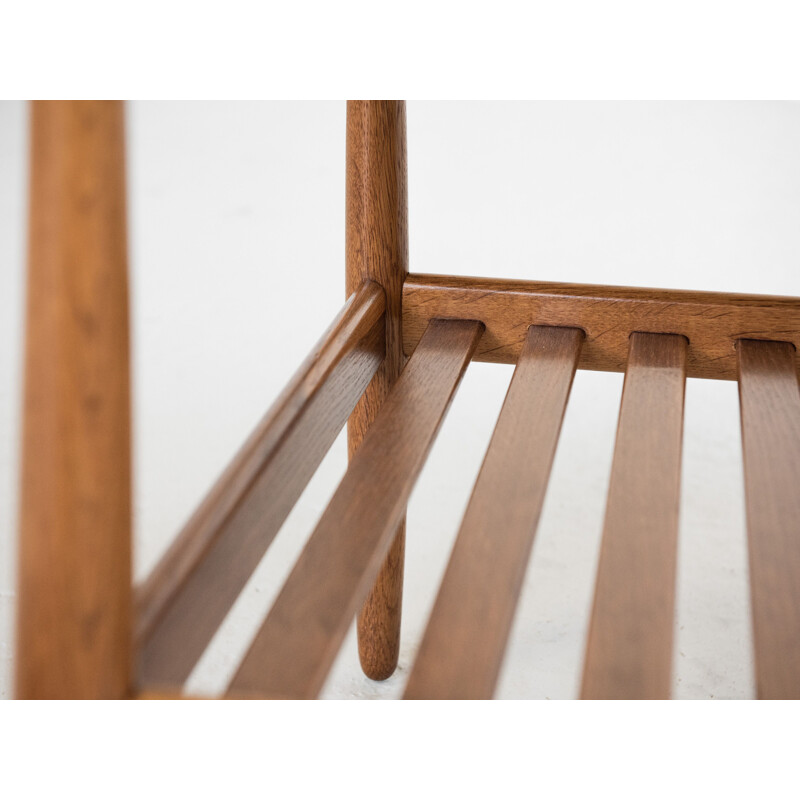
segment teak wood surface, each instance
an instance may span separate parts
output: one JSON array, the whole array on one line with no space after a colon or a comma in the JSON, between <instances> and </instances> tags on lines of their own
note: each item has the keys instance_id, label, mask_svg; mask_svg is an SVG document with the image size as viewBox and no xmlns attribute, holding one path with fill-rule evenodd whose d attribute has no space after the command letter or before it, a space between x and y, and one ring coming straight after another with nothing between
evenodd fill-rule
<instances>
[{"instance_id":1,"label":"teak wood surface","mask_svg":"<svg viewBox=\"0 0 800 800\"><path fill-rule=\"evenodd\" d=\"M231 463L139 591L137 599L141 681L153 687L183 684L277 533L383 359L385 293L375 282L367 282L357 290Z\"/></svg>"},{"instance_id":2,"label":"teak wood surface","mask_svg":"<svg viewBox=\"0 0 800 800\"><path fill-rule=\"evenodd\" d=\"M317 696L357 610L368 593L392 543L398 521L483 329L479 322L433 320L353 458L346 473L237 672L228 690L230 696L259 694L274 697L309 699Z\"/></svg>"},{"instance_id":3,"label":"teak wood surface","mask_svg":"<svg viewBox=\"0 0 800 800\"><path fill-rule=\"evenodd\" d=\"M408 270L406 135L406 110L404 101L349 101L347 108L346 171L346 291L349 296L365 279L377 281L386 291L386 358L350 417L348 425L348 449L351 459L404 365L401 326L402 285ZM365 674L376 680L387 679L396 669L399 652L404 559L405 521L401 517L392 547L358 618L357 627L360 661Z\"/></svg>"},{"instance_id":4,"label":"teak wood surface","mask_svg":"<svg viewBox=\"0 0 800 800\"><path fill-rule=\"evenodd\" d=\"M358 608L359 655L366 675L383 680L396 668L400 647L405 505L470 359L517 365L408 684L406 697L490 697L494 691L536 528L575 368L626 372L584 668L583 698L667 698L670 691L684 392L686 376L739 381L757 686L759 698L800 698L800 389L797 376L800 317L799 298L408 274L405 104L400 101L355 101L348 104L346 180L346 306L135 596L131 583L130 390L123 104L114 101L57 101L32 104L28 271L17 616L16 697L27 698L182 697L181 687L347 418L350 466L227 690L227 697L316 697Z\"/></svg>"},{"instance_id":5,"label":"teak wood surface","mask_svg":"<svg viewBox=\"0 0 800 800\"><path fill-rule=\"evenodd\" d=\"M683 336L639 333L632 334L619 419L584 668L582 694L585 699L667 699L670 695L684 397L687 343Z\"/></svg>"},{"instance_id":6,"label":"teak wood surface","mask_svg":"<svg viewBox=\"0 0 800 800\"><path fill-rule=\"evenodd\" d=\"M760 699L800 699L800 394L795 367L795 353L790 343L746 341L739 342L739 385L742 429L756 682Z\"/></svg>"},{"instance_id":7,"label":"teak wood surface","mask_svg":"<svg viewBox=\"0 0 800 800\"><path fill-rule=\"evenodd\" d=\"M17 698L123 698L131 688L131 528L128 298L123 108L121 102L34 102L31 112L31 171L23 439L21 490L16 665Z\"/></svg>"},{"instance_id":8,"label":"teak wood surface","mask_svg":"<svg viewBox=\"0 0 800 800\"><path fill-rule=\"evenodd\" d=\"M776 339L800 345L800 302L799 298L522 281L410 274L403 288L403 334L406 353L411 353L430 318L468 318L482 321L487 328L475 355L476 360L503 363L516 363L529 325L578 326L587 334L579 363L579 369L625 372L629 335L634 332L671 333L688 338L687 377L736 380L737 374L736 340L741 339Z\"/></svg>"},{"instance_id":9,"label":"teak wood surface","mask_svg":"<svg viewBox=\"0 0 800 800\"><path fill-rule=\"evenodd\" d=\"M532 326L528 331L524 345L453 550L405 692L406 699L491 699L495 688L542 507L563 418L584 334L576 329Z\"/></svg>"}]
</instances>

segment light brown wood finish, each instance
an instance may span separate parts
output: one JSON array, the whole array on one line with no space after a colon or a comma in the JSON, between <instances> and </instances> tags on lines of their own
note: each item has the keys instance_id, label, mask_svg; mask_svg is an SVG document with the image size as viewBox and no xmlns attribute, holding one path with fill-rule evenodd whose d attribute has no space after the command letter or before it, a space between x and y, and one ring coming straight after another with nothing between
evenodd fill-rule
<instances>
[{"instance_id":1,"label":"light brown wood finish","mask_svg":"<svg viewBox=\"0 0 800 800\"><path fill-rule=\"evenodd\" d=\"M404 365L401 329L402 286L408 267L406 148L406 109L403 101L350 101L347 108L346 197L346 286L348 294L365 280L372 279L384 286L387 300L386 355L384 363L360 400L348 423L348 446L351 459ZM396 667L399 653L404 557L404 521L401 517L395 539L374 586L358 617L359 655L364 673L376 680L388 679Z\"/></svg>"},{"instance_id":2,"label":"light brown wood finish","mask_svg":"<svg viewBox=\"0 0 800 800\"><path fill-rule=\"evenodd\" d=\"M584 670L582 696L586 699L668 699L670 692L683 416L687 342L682 336L634 333L631 339L610 482L605 521Z\"/></svg>"},{"instance_id":3,"label":"light brown wood finish","mask_svg":"<svg viewBox=\"0 0 800 800\"><path fill-rule=\"evenodd\" d=\"M392 543L396 528L418 475L483 329L479 322L433 320L350 463L349 468L244 659L229 688L229 695L249 694L306 699L317 697L354 615L368 593Z\"/></svg>"},{"instance_id":4,"label":"light brown wood finish","mask_svg":"<svg viewBox=\"0 0 800 800\"><path fill-rule=\"evenodd\" d=\"M528 334L466 513L405 692L406 699L491 699L495 688L542 507L559 433L583 338L582 330L531 326Z\"/></svg>"},{"instance_id":5,"label":"light brown wood finish","mask_svg":"<svg viewBox=\"0 0 800 800\"><path fill-rule=\"evenodd\" d=\"M800 699L800 401L793 346L786 342L744 341L739 342L739 386L742 428L756 678L758 696L762 699Z\"/></svg>"},{"instance_id":6,"label":"light brown wood finish","mask_svg":"<svg viewBox=\"0 0 800 800\"><path fill-rule=\"evenodd\" d=\"M141 679L147 684L161 686L180 685L188 676L350 414L356 402L381 363L384 350L384 292L375 282L366 282L350 298L345 307L215 485L138 593L137 600Z\"/></svg>"},{"instance_id":7,"label":"light brown wood finish","mask_svg":"<svg viewBox=\"0 0 800 800\"><path fill-rule=\"evenodd\" d=\"M527 329L530 324L579 327L587 333L578 369L623 372L626 364L629 336L633 331L678 334L688 337L687 376L694 377L735 380L737 375L735 342L739 339L779 339L800 345L800 302L798 298L536 282L409 274L403 292L403 331L405 352L411 353L430 318L466 318L482 320L487 329L476 352L475 360L516 364Z\"/></svg>"},{"instance_id":8,"label":"light brown wood finish","mask_svg":"<svg viewBox=\"0 0 800 800\"><path fill-rule=\"evenodd\" d=\"M117 102L69 102L32 103L30 209L25 375L25 393L21 491L16 669L16 696L22 698L121 698L129 694L131 663L131 540L128 305L123 106Z\"/></svg>"}]
</instances>

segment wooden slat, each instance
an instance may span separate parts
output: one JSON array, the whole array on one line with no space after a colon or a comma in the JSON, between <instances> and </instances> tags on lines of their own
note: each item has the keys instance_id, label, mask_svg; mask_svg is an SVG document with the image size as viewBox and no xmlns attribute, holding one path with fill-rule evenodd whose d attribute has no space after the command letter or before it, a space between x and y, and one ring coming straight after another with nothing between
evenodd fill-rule
<instances>
[{"instance_id":1,"label":"wooden slat","mask_svg":"<svg viewBox=\"0 0 800 800\"><path fill-rule=\"evenodd\" d=\"M530 327L497 424L474 489L405 693L407 699L490 699L494 691L540 515L560 429L584 334L574 328Z\"/></svg>"},{"instance_id":2,"label":"wooden slat","mask_svg":"<svg viewBox=\"0 0 800 800\"><path fill-rule=\"evenodd\" d=\"M186 679L343 425L382 360L384 349L384 292L378 284L368 281L356 292L215 485L138 593L137 602L140 647L140 678L145 684L160 686L179 685Z\"/></svg>"},{"instance_id":3,"label":"wooden slat","mask_svg":"<svg viewBox=\"0 0 800 800\"><path fill-rule=\"evenodd\" d=\"M412 489L440 425L483 330L478 322L433 320L353 458L344 477L242 663L229 688L229 695L250 694L307 699L317 696L355 614L370 589L386 555Z\"/></svg>"},{"instance_id":4,"label":"wooden slat","mask_svg":"<svg viewBox=\"0 0 800 800\"><path fill-rule=\"evenodd\" d=\"M742 341L738 343L739 383L742 429L756 679L758 696L763 699L800 699L800 394L795 366L795 352L791 344L780 342Z\"/></svg>"},{"instance_id":5,"label":"wooden slat","mask_svg":"<svg viewBox=\"0 0 800 800\"><path fill-rule=\"evenodd\" d=\"M595 594L584 669L582 696L588 699L664 699L669 697L671 672L685 372L687 342L682 336L634 333L631 340L613 461Z\"/></svg>"},{"instance_id":6,"label":"wooden slat","mask_svg":"<svg viewBox=\"0 0 800 800\"><path fill-rule=\"evenodd\" d=\"M123 104L115 101L43 101L32 104L30 209L23 443L21 484L16 681L16 697L39 699L125 698L131 687L131 509L128 295Z\"/></svg>"},{"instance_id":7,"label":"wooden slat","mask_svg":"<svg viewBox=\"0 0 800 800\"><path fill-rule=\"evenodd\" d=\"M487 329L476 351L475 360L516 364L529 324L581 327L586 334L578 369L624 372L626 363L629 337L632 332L684 334L690 341L687 359L687 376L692 377L735 380L737 376L735 344L738 339L778 339L800 345L800 298L594 285L503 280L466 277L410 274L403 286L403 332L405 353L411 353L430 318L467 318L481 320Z\"/></svg>"}]
</instances>

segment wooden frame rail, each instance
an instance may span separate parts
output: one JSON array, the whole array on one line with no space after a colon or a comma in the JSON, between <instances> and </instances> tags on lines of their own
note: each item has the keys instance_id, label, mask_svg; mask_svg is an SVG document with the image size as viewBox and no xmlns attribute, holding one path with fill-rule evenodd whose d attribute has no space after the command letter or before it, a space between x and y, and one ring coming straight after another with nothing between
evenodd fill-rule
<instances>
[{"instance_id":1,"label":"wooden frame rail","mask_svg":"<svg viewBox=\"0 0 800 800\"><path fill-rule=\"evenodd\" d=\"M474 357L479 361L516 364L529 325L579 327L586 335L578 369L625 372L630 334L637 332L682 334L688 341L686 377L737 380L736 342L740 339L784 340L800 347L800 298L525 281L513 281L455 276L410 274L403 286L403 334L406 353L412 352L430 318L465 318L481 320L487 328Z\"/></svg>"},{"instance_id":2,"label":"wooden frame rail","mask_svg":"<svg viewBox=\"0 0 800 800\"><path fill-rule=\"evenodd\" d=\"M136 606L141 679L148 685L179 685L184 682L247 581L383 360L385 299L380 285L367 281L351 298L314 350L231 463L138 592Z\"/></svg>"}]
</instances>

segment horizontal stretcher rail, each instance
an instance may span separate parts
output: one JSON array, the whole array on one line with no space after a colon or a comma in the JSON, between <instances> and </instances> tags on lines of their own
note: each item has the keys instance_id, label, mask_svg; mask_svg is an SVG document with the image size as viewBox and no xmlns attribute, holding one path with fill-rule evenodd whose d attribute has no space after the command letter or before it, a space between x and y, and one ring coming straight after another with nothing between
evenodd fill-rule
<instances>
[{"instance_id":1,"label":"horizontal stretcher rail","mask_svg":"<svg viewBox=\"0 0 800 800\"><path fill-rule=\"evenodd\" d=\"M739 386L742 429L756 682L760 699L800 699L800 394L795 366L795 354L790 345L781 342L741 341L739 345Z\"/></svg>"},{"instance_id":2,"label":"horizontal stretcher rail","mask_svg":"<svg viewBox=\"0 0 800 800\"><path fill-rule=\"evenodd\" d=\"M606 512L584 668L582 695L585 699L667 699L670 694L676 568L686 353L686 341L682 336L635 333L631 338L607 501Z\"/></svg>"},{"instance_id":3,"label":"horizontal stretcher rail","mask_svg":"<svg viewBox=\"0 0 800 800\"><path fill-rule=\"evenodd\" d=\"M463 520L463 522L405 692L406 699L491 699L495 688L540 515L563 418L583 338L582 332L576 329L531 326Z\"/></svg>"},{"instance_id":4,"label":"horizontal stretcher rail","mask_svg":"<svg viewBox=\"0 0 800 800\"><path fill-rule=\"evenodd\" d=\"M475 353L475 360L502 363L516 363L529 325L579 327L587 334L578 367L582 369L624 372L631 332L672 333L688 338L687 377L735 380L737 376L736 340L741 339L760 339L790 342L800 348L800 298L538 282L498 280L468 277L410 274L405 281L403 291L403 331L405 352L412 353L430 318L467 318L482 321L487 329Z\"/></svg>"},{"instance_id":5,"label":"horizontal stretcher rail","mask_svg":"<svg viewBox=\"0 0 800 800\"><path fill-rule=\"evenodd\" d=\"M384 292L378 284L368 281L353 295L277 401L273 405L138 592L136 599L140 653L140 678L147 686L178 686L185 681L347 419L384 357Z\"/></svg>"},{"instance_id":6,"label":"horizontal stretcher rail","mask_svg":"<svg viewBox=\"0 0 800 800\"><path fill-rule=\"evenodd\" d=\"M309 699L317 696L358 609L368 593L388 551L408 498L484 327L477 321L431 321L416 351L394 385L352 459L346 473L227 690L229 696L260 695L282 698Z\"/></svg>"}]
</instances>

